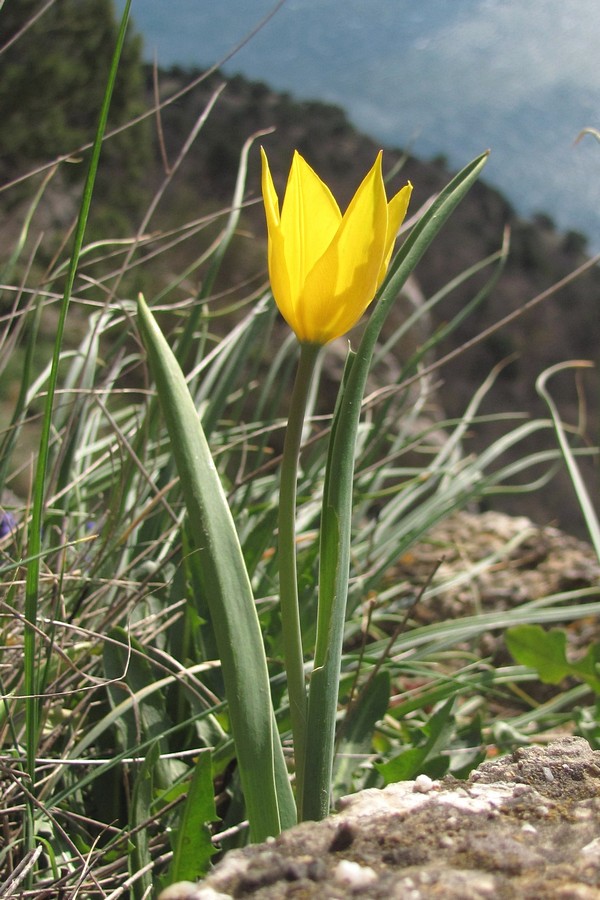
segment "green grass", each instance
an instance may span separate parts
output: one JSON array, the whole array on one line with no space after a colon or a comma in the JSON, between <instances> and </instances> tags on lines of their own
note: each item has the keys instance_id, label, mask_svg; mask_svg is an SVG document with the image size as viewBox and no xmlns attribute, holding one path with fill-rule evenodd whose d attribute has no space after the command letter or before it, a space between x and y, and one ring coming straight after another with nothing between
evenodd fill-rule
<instances>
[{"instance_id":1,"label":"green grass","mask_svg":"<svg viewBox=\"0 0 600 900\"><path fill-rule=\"evenodd\" d=\"M148 300L184 370L229 502L252 587L268 659L271 694L286 757L293 772L275 551L280 453L297 349L278 319L262 275L222 297L214 292L222 265L235 270L234 238L245 188L249 142L243 151L232 207L146 240L146 221L131 242L86 246L84 226L91 181L82 201L80 240L46 267L36 265L35 203L21 242L6 251L0 372L20 373L22 391L5 395L0 487L14 492L3 503L19 523L0 543L0 756L2 843L0 850L0 892L20 890L22 896L150 897L152 890L174 879L201 877L216 849L246 842L248 834L224 685L199 554L187 517L175 462L136 325L135 289L143 278ZM432 351L492 290L506 254L500 250L479 266L488 273L487 287L473 293L473 303L406 360L395 350L425 307L375 345L370 394L360 416L353 480L348 616L344 632L334 779L334 796L422 773L464 776L487 755L565 728L583 733L600 746L594 692L585 684L562 682L540 699L538 673L533 665L498 663L481 653L481 638L516 625L560 626L599 614L600 598L595 588L568 591L512 608L422 624L413 603L428 606L439 594L507 562L515 547L510 542L447 584L436 568L412 583L397 577L398 563L445 518L504 492L544 489L565 452L558 447L533 454L525 449L532 434L564 432L556 414L545 420L504 416L504 434L477 457L468 451L468 436L487 419L480 407L494 392L493 372L455 420L438 419L432 371L424 372ZM297 548L302 637L308 660L315 650L319 516L332 416L331 367L326 363L316 371L298 483ZM143 270L149 246L152 270L173 241L194 235L198 256L186 270L155 283ZM393 384L386 381L385 362L396 354L399 369ZM190 289L190 273L201 276L202 292ZM570 470L575 472L577 451L566 449ZM50 355L39 335L54 334ZM443 305L451 286L428 303ZM598 519L587 511L593 537ZM29 451L35 438L38 469Z\"/></svg>"}]
</instances>

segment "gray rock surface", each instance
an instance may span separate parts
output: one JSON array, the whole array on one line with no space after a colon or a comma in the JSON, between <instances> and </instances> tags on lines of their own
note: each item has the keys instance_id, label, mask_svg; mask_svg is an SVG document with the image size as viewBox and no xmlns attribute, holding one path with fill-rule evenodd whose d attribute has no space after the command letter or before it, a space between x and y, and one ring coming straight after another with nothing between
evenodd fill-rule
<instances>
[{"instance_id":1,"label":"gray rock surface","mask_svg":"<svg viewBox=\"0 0 600 900\"><path fill-rule=\"evenodd\" d=\"M343 799L337 813L320 823L303 823L267 843L229 852L202 883L174 885L161 895L161 900L224 900L247 897L263 900L286 898L333 900L351 897L421 900L438 897L447 900L510 900L591 900L600 898L600 754L581 738L567 736L544 747L523 747L510 756L483 763L464 783L448 778L436 782L423 775L415 780L391 785L382 790L371 789Z\"/></svg>"}]
</instances>

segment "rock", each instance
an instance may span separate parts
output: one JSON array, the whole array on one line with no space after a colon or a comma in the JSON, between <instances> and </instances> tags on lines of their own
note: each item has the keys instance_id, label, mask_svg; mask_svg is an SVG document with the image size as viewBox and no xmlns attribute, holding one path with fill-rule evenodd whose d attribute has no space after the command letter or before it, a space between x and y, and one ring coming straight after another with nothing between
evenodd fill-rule
<instances>
[{"instance_id":1,"label":"rock","mask_svg":"<svg viewBox=\"0 0 600 900\"><path fill-rule=\"evenodd\" d=\"M543 747L522 747L510 756L482 763L464 783L448 777L440 781L422 780L392 784L382 790L370 789L342 799L338 812L321 823L304 823L269 841L228 853L204 881L179 893L163 894L161 900L201 900L251 897L258 900L365 897L398 900L425 900L429 898L464 900L523 898L533 900L599 900L600 890L600 751L593 751L583 738L567 737Z\"/></svg>"},{"instance_id":2,"label":"rock","mask_svg":"<svg viewBox=\"0 0 600 900\"><path fill-rule=\"evenodd\" d=\"M510 516L495 511L477 512L462 510L446 517L400 559L393 573L396 581L406 580L408 588L420 580L424 583L441 559L433 580L440 588L435 597L415 609L415 616L421 624L490 611L499 612L542 597L600 584L600 563L591 545L550 526L539 526L524 516ZM585 634L583 643L586 647L592 636Z\"/></svg>"}]
</instances>

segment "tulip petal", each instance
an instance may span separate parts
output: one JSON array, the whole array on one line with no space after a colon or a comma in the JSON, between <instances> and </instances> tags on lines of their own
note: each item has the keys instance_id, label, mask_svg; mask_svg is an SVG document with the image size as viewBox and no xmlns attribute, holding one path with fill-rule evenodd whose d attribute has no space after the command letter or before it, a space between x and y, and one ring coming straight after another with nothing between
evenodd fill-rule
<instances>
[{"instance_id":1,"label":"tulip petal","mask_svg":"<svg viewBox=\"0 0 600 900\"><path fill-rule=\"evenodd\" d=\"M388 204L382 176L381 153L359 187L343 217L330 190L299 154L295 152L280 213L279 203L265 152L262 148L262 188L268 232L268 257L271 286L279 310L301 342L324 344L340 336L353 327L371 302L387 270L398 230L405 215L412 188L409 184L394 196Z\"/></svg>"},{"instance_id":2,"label":"tulip petal","mask_svg":"<svg viewBox=\"0 0 600 900\"><path fill-rule=\"evenodd\" d=\"M290 326L294 331L294 294L292 293L286 264L284 243L280 225L279 202L272 178L266 153L261 147L262 165L262 189L268 233L268 261L269 275L274 298L280 311Z\"/></svg>"},{"instance_id":3,"label":"tulip petal","mask_svg":"<svg viewBox=\"0 0 600 900\"><path fill-rule=\"evenodd\" d=\"M292 163L282 206L281 219L281 231L283 236L286 261L292 292L299 292L304 284L306 277L317 261L326 251L337 231L342 218L341 212L330 190L296 150Z\"/></svg>"},{"instance_id":4,"label":"tulip petal","mask_svg":"<svg viewBox=\"0 0 600 900\"><path fill-rule=\"evenodd\" d=\"M412 191L412 184L409 182L392 198L388 205L388 229L386 237L386 246L382 266L379 274L377 287L381 284L386 274L391 258L394 246L400 226L405 218Z\"/></svg>"},{"instance_id":5,"label":"tulip petal","mask_svg":"<svg viewBox=\"0 0 600 900\"><path fill-rule=\"evenodd\" d=\"M261 146L262 174L262 189L267 225L270 231L271 225L279 226L280 222L279 206L278 197L275 189L266 154Z\"/></svg>"},{"instance_id":6,"label":"tulip petal","mask_svg":"<svg viewBox=\"0 0 600 900\"><path fill-rule=\"evenodd\" d=\"M325 343L346 332L355 324L373 299L386 245L388 216L387 201L381 170L381 153L356 192L329 247L307 276L301 301L304 339L319 343Z\"/></svg>"}]
</instances>

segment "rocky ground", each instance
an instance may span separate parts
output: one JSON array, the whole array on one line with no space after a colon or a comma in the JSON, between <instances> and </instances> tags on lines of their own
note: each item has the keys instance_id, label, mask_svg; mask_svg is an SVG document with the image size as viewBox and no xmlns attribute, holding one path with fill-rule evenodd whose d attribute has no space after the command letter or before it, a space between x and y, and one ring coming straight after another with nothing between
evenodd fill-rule
<instances>
[{"instance_id":1,"label":"rocky ground","mask_svg":"<svg viewBox=\"0 0 600 900\"><path fill-rule=\"evenodd\" d=\"M482 763L465 782L447 778L438 782L423 776L379 790L367 790L341 800L337 813L322 823L305 823L264 844L230 852L201 884L174 885L161 895L161 900L221 900L250 897L260 900L286 898L332 900L353 897L425 900L438 897L447 900L510 900L600 900L600 751L593 751L583 738L566 736L545 746L523 747L510 756ZM433 562L443 560L435 578L451 586L414 610L416 619L423 623L517 606L526 601L600 583L600 566L591 546L552 527L538 527L528 519L494 512L474 513L463 511L447 518L400 561L392 577L414 585L431 573ZM574 653L598 638L598 622L591 618L567 629ZM486 653L503 655L502 635L488 635Z\"/></svg>"},{"instance_id":2,"label":"rocky ground","mask_svg":"<svg viewBox=\"0 0 600 900\"><path fill-rule=\"evenodd\" d=\"M543 747L526 747L507 757L481 764L465 783L448 778L438 782L420 775L415 781L393 784L382 790L371 789L343 799L337 813L321 823L305 823L264 844L230 852L203 883L174 885L161 895L161 900L224 900L247 897L263 900L358 897L415 900L438 897L447 900L510 900L589 900L600 897L600 752L593 751L583 738L567 737Z\"/></svg>"},{"instance_id":3,"label":"rocky ground","mask_svg":"<svg viewBox=\"0 0 600 900\"><path fill-rule=\"evenodd\" d=\"M539 526L524 516L511 516L497 511L471 512L464 510L446 517L406 554L400 560L398 565L390 574L396 581L405 580L408 586L424 581L441 559L441 563L435 573L434 584L450 586L437 592L433 598L415 608L414 614L419 624L456 618L486 612L509 610L524 603L568 591L600 585L600 562L589 544L551 525ZM595 627L580 638L583 644L599 637Z\"/></svg>"}]
</instances>

